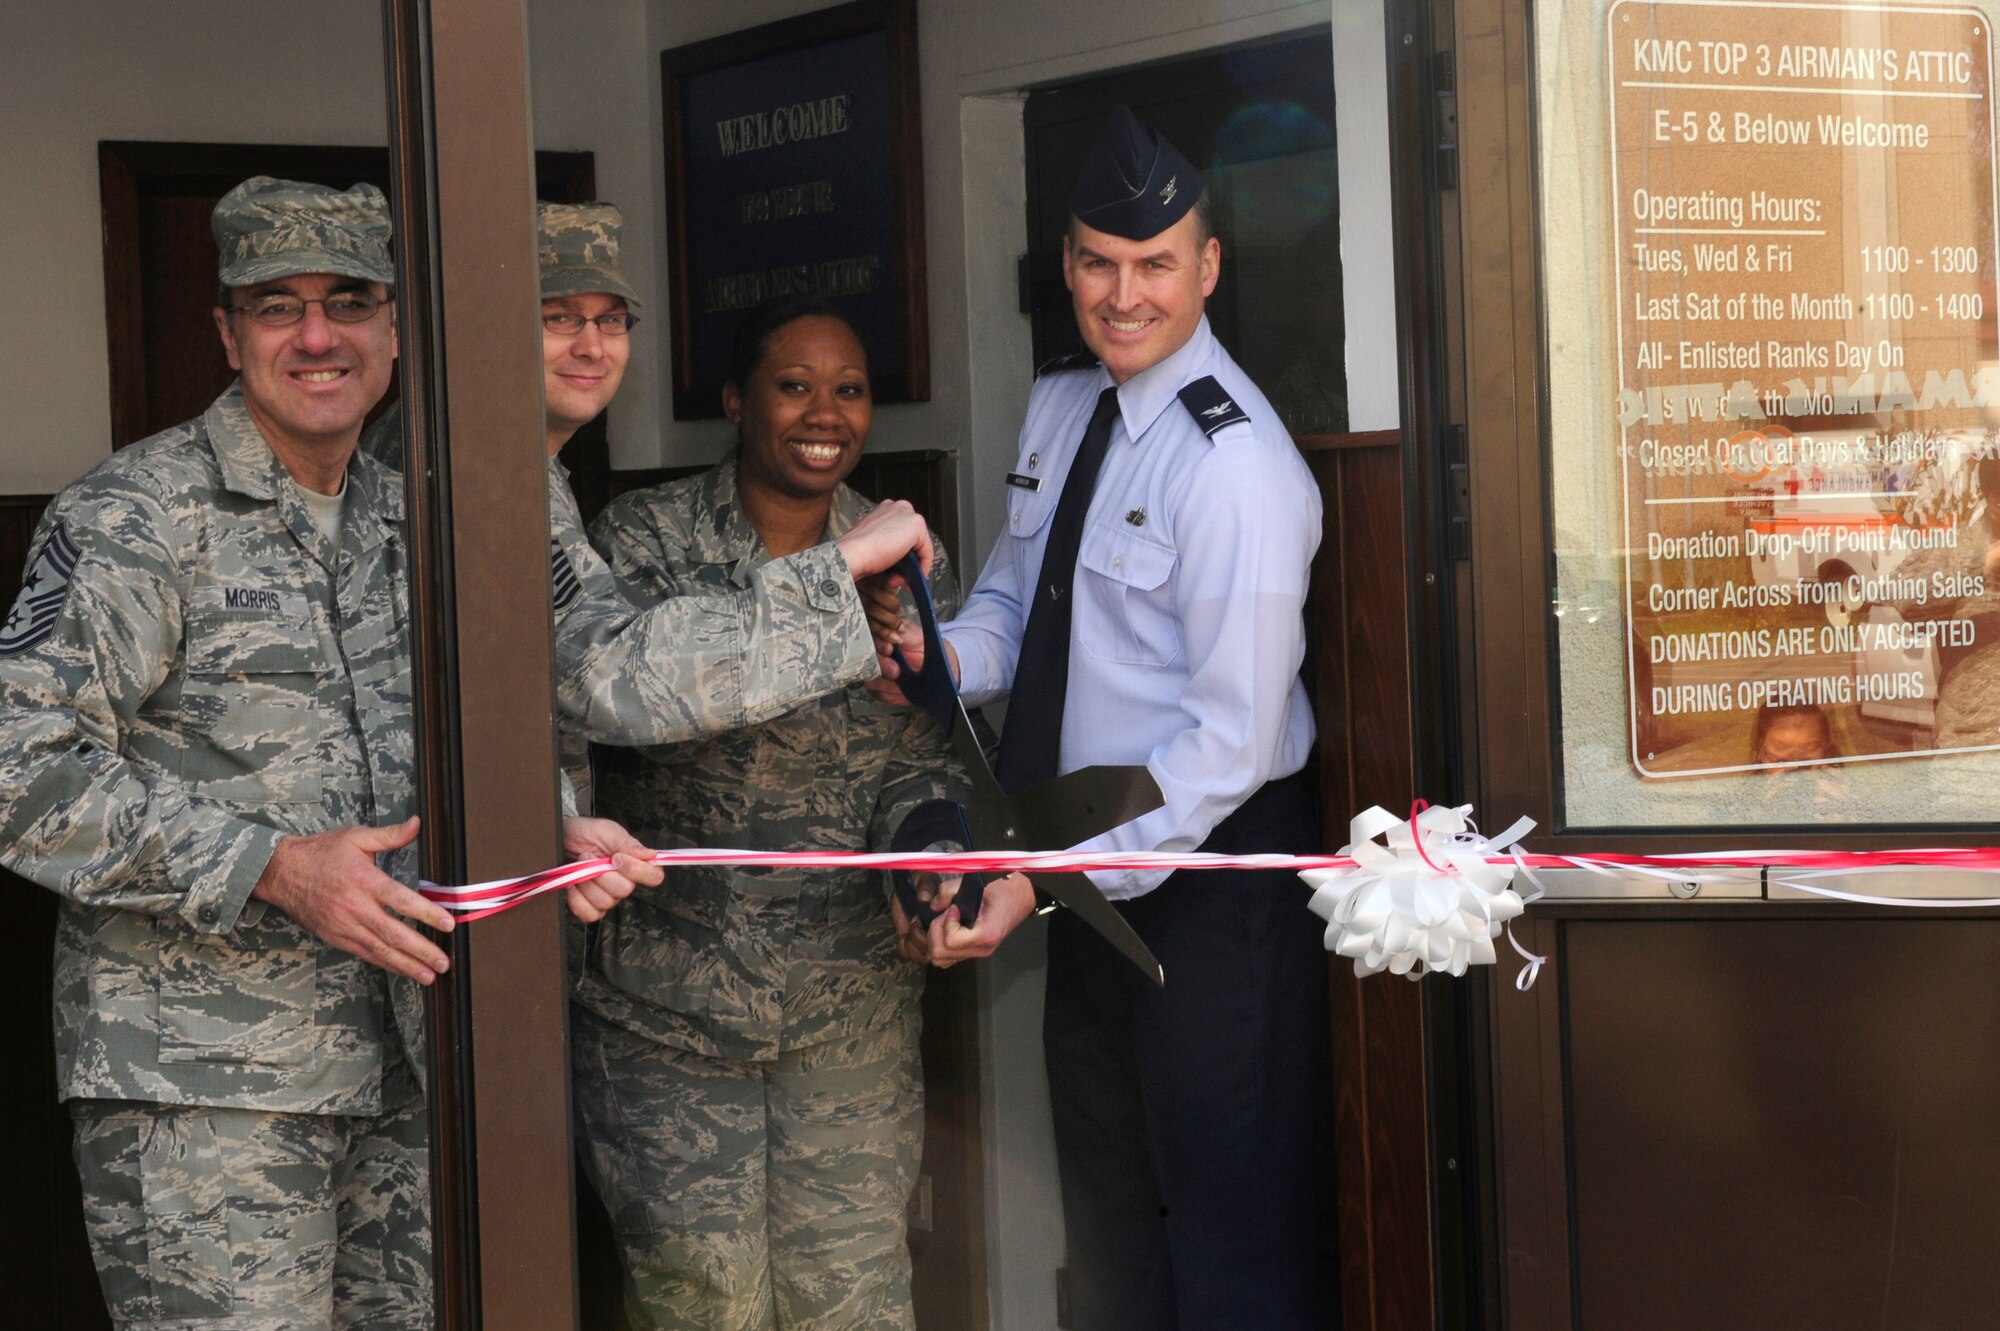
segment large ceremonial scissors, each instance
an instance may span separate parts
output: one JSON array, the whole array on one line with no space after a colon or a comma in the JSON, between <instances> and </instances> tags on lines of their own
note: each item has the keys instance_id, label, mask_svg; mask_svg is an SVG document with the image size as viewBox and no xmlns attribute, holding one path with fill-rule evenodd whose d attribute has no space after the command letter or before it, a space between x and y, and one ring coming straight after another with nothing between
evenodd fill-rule
<instances>
[{"instance_id":1,"label":"large ceremonial scissors","mask_svg":"<svg viewBox=\"0 0 2000 1331\"><path fill-rule=\"evenodd\" d=\"M929 804L911 815L905 826L923 813L922 830L910 828L897 841L971 838L966 850L1042 850L1071 847L1164 805L1164 796L1144 765L1085 767L1009 795L1001 788L973 729L949 667L927 581L913 551L895 569L911 590L924 640L924 668L913 669L899 647L893 649L904 695L944 729L973 786L972 806L954 822L950 814ZM1037 871L1033 877L1037 888L1079 916L1158 985L1164 985L1163 969L1140 937L1086 875ZM962 878L955 901L968 928L976 918L983 898L983 876L969 873ZM918 895L910 874L896 874L897 894L907 915L926 926L935 914Z\"/></svg>"}]
</instances>

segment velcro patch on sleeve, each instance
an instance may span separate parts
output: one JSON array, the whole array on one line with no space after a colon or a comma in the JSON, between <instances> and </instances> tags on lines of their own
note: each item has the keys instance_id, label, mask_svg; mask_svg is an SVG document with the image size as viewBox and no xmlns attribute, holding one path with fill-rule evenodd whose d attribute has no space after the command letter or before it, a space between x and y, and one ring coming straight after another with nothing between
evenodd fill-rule
<instances>
[{"instance_id":1,"label":"velcro patch on sleeve","mask_svg":"<svg viewBox=\"0 0 2000 1331\"><path fill-rule=\"evenodd\" d=\"M53 631L66 600L79 553L61 520L50 531L24 579L22 588L0 630L0 656L13 656L40 643Z\"/></svg>"},{"instance_id":2,"label":"velcro patch on sleeve","mask_svg":"<svg viewBox=\"0 0 2000 1331\"><path fill-rule=\"evenodd\" d=\"M565 611L582 596L583 590L580 580L566 554L558 542L551 540L551 584L554 610L559 614Z\"/></svg>"}]
</instances>

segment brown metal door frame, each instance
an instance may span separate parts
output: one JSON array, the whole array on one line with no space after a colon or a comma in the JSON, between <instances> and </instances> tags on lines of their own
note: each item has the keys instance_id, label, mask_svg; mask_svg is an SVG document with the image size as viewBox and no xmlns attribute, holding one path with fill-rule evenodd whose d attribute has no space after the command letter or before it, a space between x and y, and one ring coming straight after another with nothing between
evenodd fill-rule
<instances>
[{"instance_id":1,"label":"brown metal door frame","mask_svg":"<svg viewBox=\"0 0 2000 1331\"><path fill-rule=\"evenodd\" d=\"M420 795L427 875L447 882L502 877L546 866L558 852L546 491L525 14L521 0L384 0L392 158L394 162L419 728ZM427 1064L430 1094L439 1327L447 1331L541 1331L577 1325L560 902L545 898L451 936L452 973L431 992Z\"/></svg>"}]
</instances>

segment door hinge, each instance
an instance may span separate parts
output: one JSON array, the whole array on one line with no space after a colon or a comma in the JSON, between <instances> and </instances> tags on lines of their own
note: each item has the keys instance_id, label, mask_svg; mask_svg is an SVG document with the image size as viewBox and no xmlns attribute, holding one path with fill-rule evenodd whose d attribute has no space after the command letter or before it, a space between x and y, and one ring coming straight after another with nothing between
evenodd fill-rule
<instances>
[{"instance_id":1,"label":"door hinge","mask_svg":"<svg viewBox=\"0 0 2000 1331\"><path fill-rule=\"evenodd\" d=\"M1444 456L1447 493L1447 554L1452 561L1469 559L1471 507L1466 427L1459 424L1447 424L1444 428Z\"/></svg>"},{"instance_id":2,"label":"door hinge","mask_svg":"<svg viewBox=\"0 0 2000 1331\"><path fill-rule=\"evenodd\" d=\"M1437 102L1436 119L1435 172L1438 191L1443 192L1458 190L1458 126L1456 110L1455 67L1454 52L1447 50L1434 53L1432 57L1432 83Z\"/></svg>"}]
</instances>

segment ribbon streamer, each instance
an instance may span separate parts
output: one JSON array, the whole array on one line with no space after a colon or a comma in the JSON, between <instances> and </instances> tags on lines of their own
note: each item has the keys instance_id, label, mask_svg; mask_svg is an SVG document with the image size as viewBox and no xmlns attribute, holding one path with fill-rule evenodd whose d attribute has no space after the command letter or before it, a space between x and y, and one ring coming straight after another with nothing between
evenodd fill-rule
<instances>
[{"instance_id":1,"label":"ribbon streamer","mask_svg":"<svg viewBox=\"0 0 2000 1331\"><path fill-rule=\"evenodd\" d=\"M1841 891L1814 881L1829 875L1940 868L2000 875L2000 847L1843 851L1744 850L1661 854L1528 854L1516 844L1535 824L1524 817L1494 838L1481 836L1466 807L1431 807L1419 802L1407 819L1374 806L1350 820L1350 842L1337 854L1257 855L1151 852L912 852L798 851L680 848L654 852L655 864L926 871L943 875L1141 870L1285 869L1298 872L1314 890L1309 906L1327 922L1327 949L1354 960L1357 975L1387 972L1415 979L1436 970L1460 976L1471 966L1496 962L1495 941L1503 931L1525 962L1515 986L1527 990L1546 961L1514 941L1509 923L1545 891L1534 870L1572 867L1612 877L1641 876L1671 882L1703 881L1703 870L1769 867L1773 882L1828 899L1857 904L1944 909L2000 908L2000 898L1935 900L1880 897ZM422 894L469 923L611 870L609 857L569 864L532 875L455 887L423 883ZM1517 874L1536 889L1524 895L1513 887Z\"/></svg>"}]
</instances>

